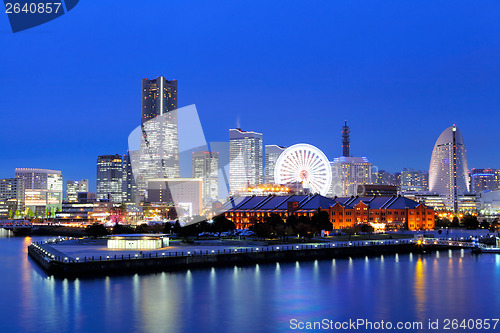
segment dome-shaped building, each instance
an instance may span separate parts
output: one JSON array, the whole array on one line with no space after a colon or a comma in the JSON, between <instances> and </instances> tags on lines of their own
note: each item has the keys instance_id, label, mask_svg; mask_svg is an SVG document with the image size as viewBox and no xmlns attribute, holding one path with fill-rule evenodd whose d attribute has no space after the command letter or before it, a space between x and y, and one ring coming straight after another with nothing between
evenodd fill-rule
<instances>
[{"instance_id":1,"label":"dome-shaped building","mask_svg":"<svg viewBox=\"0 0 500 333\"><path fill-rule=\"evenodd\" d=\"M458 196L463 194L469 192L469 184L468 167L465 147L463 137L459 129L454 125L442 132L435 144L432 153L429 170L429 191L436 193L444 197L444 203L447 208L454 211L458 211Z\"/></svg>"}]
</instances>

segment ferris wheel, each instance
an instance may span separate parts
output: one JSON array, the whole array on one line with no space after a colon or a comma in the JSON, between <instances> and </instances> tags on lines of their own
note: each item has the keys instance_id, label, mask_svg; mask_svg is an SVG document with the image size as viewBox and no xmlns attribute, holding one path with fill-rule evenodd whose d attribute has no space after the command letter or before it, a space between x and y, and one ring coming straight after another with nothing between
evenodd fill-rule
<instances>
[{"instance_id":1,"label":"ferris wheel","mask_svg":"<svg viewBox=\"0 0 500 333\"><path fill-rule=\"evenodd\" d=\"M321 150L309 144L296 144L283 151L277 159L274 171L275 183L280 184L287 184L301 182L304 188L309 188L312 193L319 193L322 195L326 195L330 189L332 180L332 172L330 164L327 158Z\"/></svg>"}]
</instances>

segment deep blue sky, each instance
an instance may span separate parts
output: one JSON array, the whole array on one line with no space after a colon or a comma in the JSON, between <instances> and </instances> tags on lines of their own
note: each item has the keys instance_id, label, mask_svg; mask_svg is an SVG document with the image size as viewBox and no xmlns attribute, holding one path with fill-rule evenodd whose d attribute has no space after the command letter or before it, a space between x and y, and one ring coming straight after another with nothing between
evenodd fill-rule
<instances>
[{"instance_id":1,"label":"deep blue sky","mask_svg":"<svg viewBox=\"0 0 500 333\"><path fill-rule=\"evenodd\" d=\"M179 80L179 107L196 104L208 141L228 141L228 128L237 126L264 133L264 144L290 145L302 142L316 145L331 159L341 154L340 132L344 119L348 120L352 133L351 154L357 156L366 156L381 169L398 171L405 167L427 170L434 141L445 128L456 123L463 133L468 153L469 167L500 167L500 156L497 152L500 141L500 1L268 1L102 1L81 1L72 11L53 21L25 32L11 33L6 14L0 14L1 61L0 82L1 99L0 177L13 177L15 167L37 167L63 170L64 180L89 178L95 188L96 155L126 152L128 135L140 122L141 79L162 75Z\"/></svg>"}]
</instances>

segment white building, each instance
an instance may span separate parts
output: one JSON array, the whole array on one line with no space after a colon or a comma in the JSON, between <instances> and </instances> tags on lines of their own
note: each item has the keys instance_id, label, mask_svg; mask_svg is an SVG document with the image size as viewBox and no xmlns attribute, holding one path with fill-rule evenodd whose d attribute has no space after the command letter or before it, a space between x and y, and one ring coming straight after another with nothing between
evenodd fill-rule
<instances>
[{"instance_id":1,"label":"white building","mask_svg":"<svg viewBox=\"0 0 500 333\"><path fill-rule=\"evenodd\" d=\"M230 139L229 146L229 154L230 158L229 165L229 178L230 194L234 194L239 190L246 187L261 184L263 180L263 157L262 134L250 131L243 131L238 128L229 130L229 135Z\"/></svg>"},{"instance_id":2,"label":"white building","mask_svg":"<svg viewBox=\"0 0 500 333\"><path fill-rule=\"evenodd\" d=\"M458 206L459 196L469 192L469 179L466 152L463 138L459 129L454 125L442 132L435 144L432 153L429 170L429 191L436 193L443 197L447 209L457 212L459 210Z\"/></svg>"},{"instance_id":3,"label":"white building","mask_svg":"<svg viewBox=\"0 0 500 333\"><path fill-rule=\"evenodd\" d=\"M330 196L345 197L356 196L358 192L358 186L369 184L372 184L372 163L370 163L366 157L349 157L341 156L343 157L336 158L331 162L332 172L332 185L331 190L329 193Z\"/></svg>"}]
</instances>

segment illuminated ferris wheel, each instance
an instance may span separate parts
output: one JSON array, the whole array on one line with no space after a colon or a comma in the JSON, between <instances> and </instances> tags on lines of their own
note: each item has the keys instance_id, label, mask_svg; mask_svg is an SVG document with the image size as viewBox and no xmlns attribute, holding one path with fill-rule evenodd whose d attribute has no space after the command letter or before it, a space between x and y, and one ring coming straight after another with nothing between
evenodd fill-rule
<instances>
[{"instance_id":1,"label":"illuminated ferris wheel","mask_svg":"<svg viewBox=\"0 0 500 333\"><path fill-rule=\"evenodd\" d=\"M312 193L319 193L326 196L330 188L332 180L332 172L330 164L327 158L321 150L309 144L297 144L288 148L282 152L277 160L274 171L275 183L279 184L302 183L303 188L309 188Z\"/></svg>"}]
</instances>

